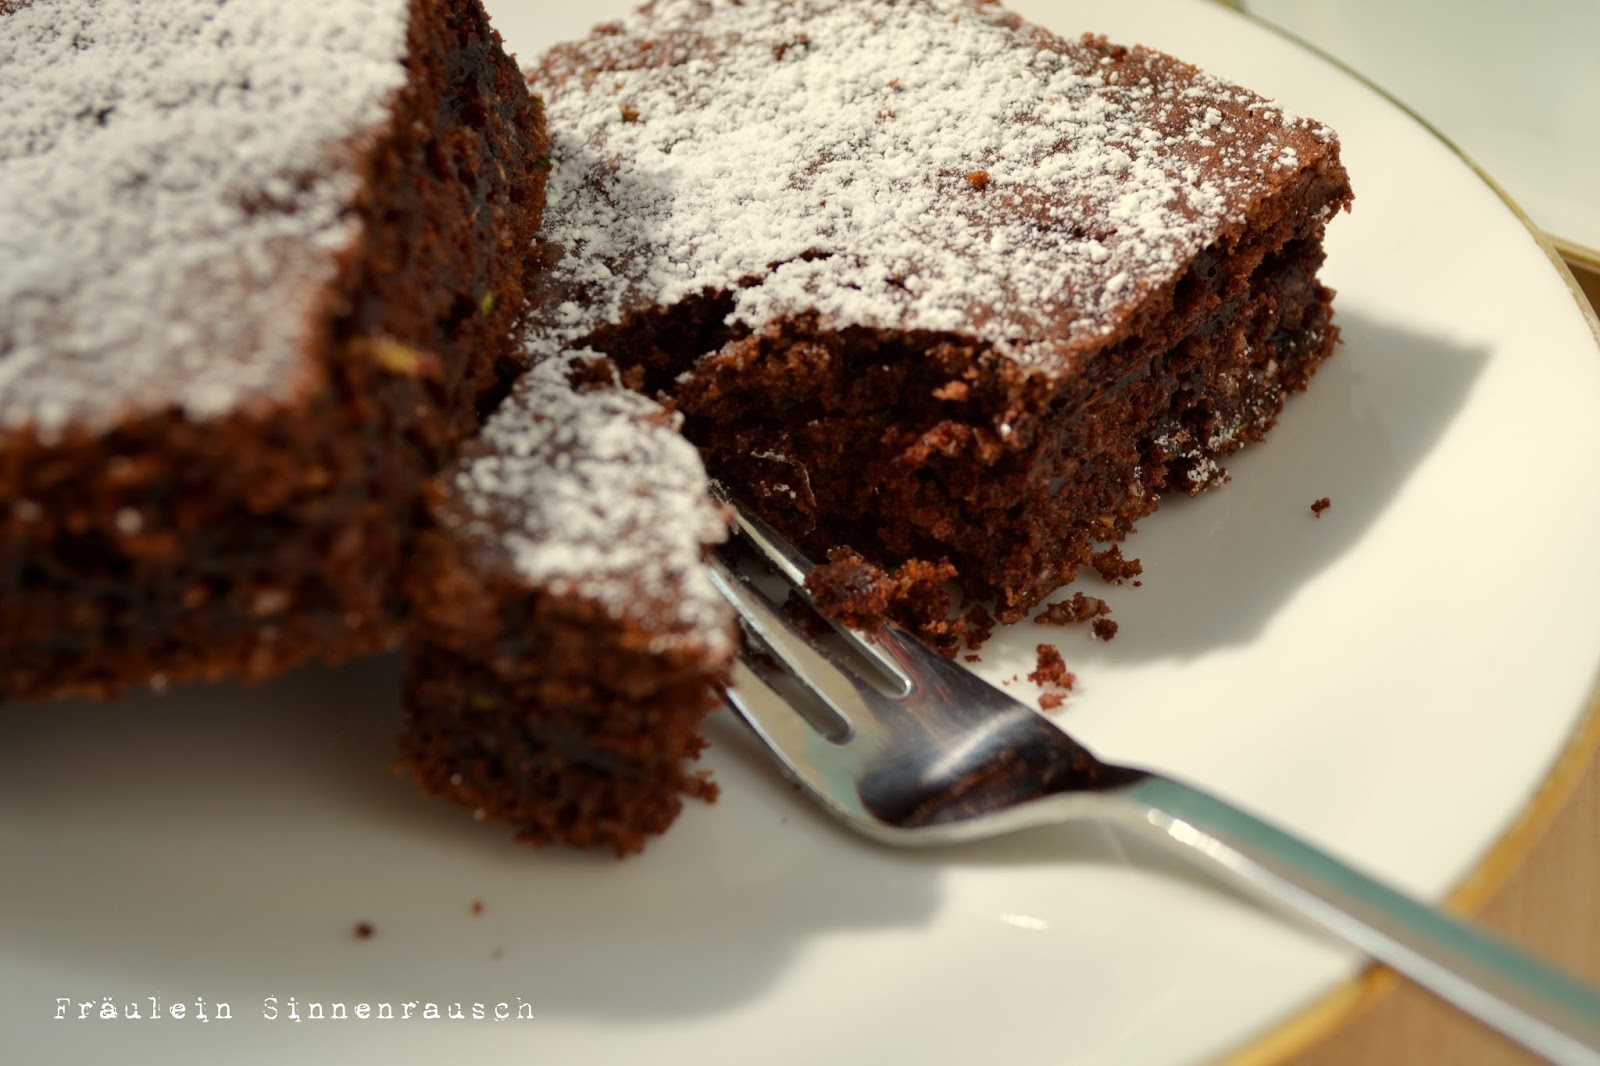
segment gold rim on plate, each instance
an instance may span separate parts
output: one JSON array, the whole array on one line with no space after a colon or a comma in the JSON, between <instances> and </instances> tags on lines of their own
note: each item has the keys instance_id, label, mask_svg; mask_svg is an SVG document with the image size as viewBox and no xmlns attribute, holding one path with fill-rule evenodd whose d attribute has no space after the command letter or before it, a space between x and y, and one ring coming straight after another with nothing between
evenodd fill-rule
<instances>
[{"instance_id":1,"label":"gold rim on plate","mask_svg":"<svg viewBox=\"0 0 1600 1066\"><path fill-rule=\"evenodd\" d=\"M1540 785L1483 856L1442 900L1443 908L1468 915L1482 910L1523 864L1572 799L1588 768L1600 758L1600 679L1591 680L1587 705ZM1400 977L1384 966L1373 964L1292 1017L1216 1061L1214 1066L1284 1066L1349 1027L1404 984ZM1599 344L1600 340L1600 251L1547 235L1493 177L1448 136L1392 94L1327 51L1247 10L1243 2L1218 1L1246 18L1336 66L1396 106L1468 165L1499 197L1527 229L1567 285Z\"/></svg>"}]
</instances>

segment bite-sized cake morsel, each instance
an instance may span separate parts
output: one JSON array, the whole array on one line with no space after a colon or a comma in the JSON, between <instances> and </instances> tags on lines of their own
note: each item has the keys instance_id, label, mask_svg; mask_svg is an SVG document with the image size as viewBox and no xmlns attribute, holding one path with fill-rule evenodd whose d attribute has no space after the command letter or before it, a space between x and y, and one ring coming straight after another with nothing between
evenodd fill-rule
<instances>
[{"instance_id":1,"label":"bite-sized cake morsel","mask_svg":"<svg viewBox=\"0 0 1600 1066\"><path fill-rule=\"evenodd\" d=\"M313 656L333 658L392 645L402 611L398 583L420 485L478 424L477 405L493 392L522 303L548 162L542 114L476 0L23 0L0 17L0 392L0 698L113 693L130 684L194 677L264 676Z\"/></svg>"},{"instance_id":2,"label":"bite-sized cake morsel","mask_svg":"<svg viewBox=\"0 0 1600 1066\"><path fill-rule=\"evenodd\" d=\"M756 4L719 0L657 0L627 19L545 54L534 74L555 131L547 246L561 253L539 298L555 344L586 343L618 360L631 383L672 400L711 469L816 555L844 543L883 564L947 558L1010 621L1075 574L1101 543L1123 538L1167 491L1195 492L1221 480L1220 459L1273 425L1287 392L1301 388L1335 342L1327 290L1316 281L1326 220L1351 199L1332 131L1159 52L1088 37L1068 41L979 0L801 0Z\"/></svg>"},{"instance_id":3,"label":"bite-sized cake morsel","mask_svg":"<svg viewBox=\"0 0 1600 1066\"><path fill-rule=\"evenodd\" d=\"M528 372L428 498L433 527L422 534L408 585L413 605L401 757L421 786L486 818L513 823L520 839L533 843L559 842L632 852L675 820L685 796L712 798L716 788L691 764L704 745L700 730L735 650L730 609L712 587L703 565L705 550L727 535L725 516L707 495L704 469L694 449L677 433L678 419L615 381L611 367L592 353L567 353Z\"/></svg>"}]
</instances>

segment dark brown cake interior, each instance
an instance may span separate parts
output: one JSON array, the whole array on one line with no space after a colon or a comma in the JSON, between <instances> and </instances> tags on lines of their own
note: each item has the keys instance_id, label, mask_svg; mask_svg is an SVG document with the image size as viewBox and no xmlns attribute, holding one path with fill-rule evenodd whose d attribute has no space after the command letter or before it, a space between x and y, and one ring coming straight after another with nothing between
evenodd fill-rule
<instances>
[{"instance_id":1,"label":"dark brown cake interior","mask_svg":"<svg viewBox=\"0 0 1600 1066\"><path fill-rule=\"evenodd\" d=\"M431 533L423 537L411 580L423 609L415 623L421 638L411 644L406 671L407 721L401 735L401 763L424 791L460 804L478 818L512 824L519 842L610 848L623 855L641 850L647 837L664 831L680 813L685 798L715 799L716 786L692 764L706 744L699 731L714 702L711 685L719 675L696 649L654 652L648 628L624 624L581 596L529 590L520 577L505 571L484 576L482 560L461 557L481 549Z\"/></svg>"}]
</instances>

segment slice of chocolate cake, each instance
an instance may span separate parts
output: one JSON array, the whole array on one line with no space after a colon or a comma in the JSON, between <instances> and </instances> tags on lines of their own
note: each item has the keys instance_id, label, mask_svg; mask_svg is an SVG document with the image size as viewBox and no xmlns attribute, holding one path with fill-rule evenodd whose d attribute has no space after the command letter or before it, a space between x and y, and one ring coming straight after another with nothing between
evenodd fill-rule
<instances>
[{"instance_id":1,"label":"slice of chocolate cake","mask_svg":"<svg viewBox=\"0 0 1600 1066\"><path fill-rule=\"evenodd\" d=\"M518 314L548 166L541 113L476 0L20 0L0 12L0 485L0 699L111 693L133 683L226 676L261 677L311 657L334 659L392 644L403 612L399 579L422 483L477 424Z\"/></svg>"},{"instance_id":2,"label":"slice of chocolate cake","mask_svg":"<svg viewBox=\"0 0 1600 1066\"><path fill-rule=\"evenodd\" d=\"M1014 621L1173 492L1194 493L1222 479L1220 459L1273 426L1288 392L1301 388L1335 343L1327 289L1317 282L1325 222L1351 199L1333 132L1157 51L1054 36L983 0L654 1L630 18L544 56L533 81L550 105L555 167L545 241L559 256L539 304L570 340L610 355L630 383L678 408L711 470L816 555L846 544L878 563L950 559L971 591L994 599L1001 620Z\"/></svg>"},{"instance_id":3,"label":"slice of chocolate cake","mask_svg":"<svg viewBox=\"0 0 1600 1066\"><path fill-rule=\"evenodd\" d=\"M678 419L614 381L611 367L592 353L559 353L528 373L428 499L434 527L422 534L408 584L415 609L406 680L407 719L401 739L402 761L425 790L467 806L477 817L511 822L524 842L613 847L621 855L637 850L678 816L684 795L712 799L715 786L688 766L704 745L699 732L734 652L731 612L712 587L702 565L705 548L727 534L723 515L707 497L704 470L695 451L677 432Z\"/></svg>"}]
</instances>

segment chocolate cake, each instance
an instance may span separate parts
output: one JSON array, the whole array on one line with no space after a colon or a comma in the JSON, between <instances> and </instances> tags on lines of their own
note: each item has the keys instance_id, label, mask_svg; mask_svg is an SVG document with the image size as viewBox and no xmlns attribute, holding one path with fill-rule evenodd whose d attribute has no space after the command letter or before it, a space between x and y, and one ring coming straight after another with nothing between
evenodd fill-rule
<instances>
[{"instance_id":1,"label":"chocolate cake","mask_svg":"<svg viewBox=\"0 0 1600 1066\"><path fill-rule=\"evenodd\" d=\"M1174 492L1193 494L1223 480L1222 458L1272 427L1288 393L1302 388L1336 342L1328 290L1317 281L1325 223L1352 197L1333 132L1167 55L1094 37L1067 41L982 0L655 1L628 19L545 55L533 81L550 106L555 168L545 243L560 256L536 303L569 340L615 359L630 384L678 409L712 472L817 557L842 544L888 569L913 559L952 562L970 593L992 599L1001 620L1014 621Z\"/></svg>"},{"instance_id":2,"label":"chocolate cake","mask_svg":"<svg viewBox=\"0 0 1600 1066\"><path fill-rule=\"evenodd\" d=\"M606 846L627 854L674 821L686 796L712 799L716 788L690 765L704 745L699 732L734 653L730 610L711 585L702 564L706 546L726 536L725 518L707 496L704 470L694 449L677 432L678 419L616 382L611 368L592 353L562 352L544 360L524 378L428 498L433 527L421 534L408 585L416 607L406 675L407 718L401 740L402 761L425 790L465 805L478 817L510 822L524 842Z\"/></svg>"},{"instance_id":3,"label":"chocolate cake","mask_svg":"<svg viewBox=\"0 0 1600 1066\"><path fill-rule=\"evenodd\" d=\"M717 475L829 563L816 590L825 609L861 625L908 616L952 651L992 623L981 605L955 619L940 582L955 574L1011 621L1087 563L1121 576L1139 569L1110 548L1167 491L1196 492L1222 477L1218 459L1271 426L1288 390L1301 387L1334 342L1326 290L1315 281L1324 222L1350 199L1332 132L1166 56L1093 38L1068 43L987 4L953 0L810 0L746 5L729 0L655 0L629 20L547 53L533 75L550 108L553 172L521 382L455 470L436 485L408 590L415 605L402 760L425 789L517 827L522 839L635 849L710 785L689 770L711 691L732 654L728 613L706 582L698 561L722 529L704 493L704 472L664 411L610 378L666 402Z\"/></svg>"},{"instance_id":4,"label":"chocolate cake","mask_svg":"<svg viewBox=\"0 0 1600 1066\"><path fill-rule=\"evenodd\" d=\"M392 645L403 615L399 567L409 548L420 486L479 422L478 405L493 399L523 293L548 165L541 113L476 0L21 0L0 15L0 443L0 699L113 693L131 684L227 676L259 678L311 657L332 659Z\"/></svg>"}]
</instances>

